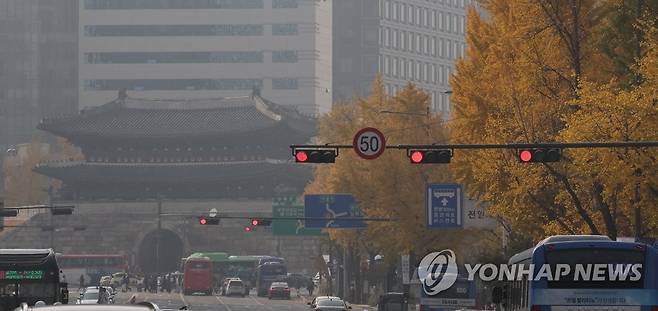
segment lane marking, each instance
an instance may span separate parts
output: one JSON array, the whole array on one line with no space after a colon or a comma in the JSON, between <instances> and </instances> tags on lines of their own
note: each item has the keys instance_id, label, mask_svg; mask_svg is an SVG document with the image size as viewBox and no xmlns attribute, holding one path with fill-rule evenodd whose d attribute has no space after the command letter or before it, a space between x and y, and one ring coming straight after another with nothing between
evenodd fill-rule
<instances>
[{"instance_id":1,"label":"lane marking","mask_svg":"<svg viewBox=\"0 0 658 311\"><path fill-rule=\"evenodd\" d=\"M260 302L257 298L258 297L249 296L249 298L253 300L259 305L264 306L269 309L273 311L275 310L268 304L269 305L267 305Z\"/></svg>"},{"instance_id":2,"label":"lane marking","mask_svg":"<svg viewBox=\"0 0 658 311\"><path fill-rule=\"evenodd\" d=\"M229 306L229 305L224 302L219 296L215 296L215 297L228 311L232 311L232 310Z\"/></svg>"}]
</instances>

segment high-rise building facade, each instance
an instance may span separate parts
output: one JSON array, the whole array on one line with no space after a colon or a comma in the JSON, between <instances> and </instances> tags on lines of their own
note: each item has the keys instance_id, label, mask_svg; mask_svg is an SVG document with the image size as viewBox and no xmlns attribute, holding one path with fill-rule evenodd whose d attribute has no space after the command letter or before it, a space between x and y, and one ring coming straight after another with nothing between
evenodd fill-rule
<instances>
[{"instance_id":1,"label":"high-rise building facade","mask_svg":"<svg viewBox=\"0 0 658 311\"><path fill-rule=\"evenodd\" d=\"M3 152L12 146L31 141L38 132L35 127L42 118L77 112L77 16L77 0L0 0L0 148Z\"/></svg>"},{"instance_id":2,"label":"high-rise building facade","mask_svg":"<svg viewBox=\"0 0 658 311\"><path fill-rule=\"evenodd\" d=\"M136 97L157 98L204 98L242 96L257 88L261 95L281 105L292 105L305 114L314 115L328 111L332 102L331 71L331 1L301 0L82 0L80 4L80 37L79 94L81 106L98 106L116 98L118 90L125 89Z\"/></svg>"},{"instance_id":3,"label":"high-rise building facade","mask_svg":"<svg viewBox=\"0 0 658 311\"><path fill-rule=\"evenodd\" d=\"M450 110L449 93L449 78L453 72L455 61L465 54L465 21L466 9L474 1L468 0L334 0L333 6L334 70L333 78L334 100L347 99L356 95L367 95L370 91L372 81L379 72L383 78L387 93L394 94L402 88L409 80L432 95L432 107L435 112L440 112L447 116Z\"/></svg>"}]
</instances>

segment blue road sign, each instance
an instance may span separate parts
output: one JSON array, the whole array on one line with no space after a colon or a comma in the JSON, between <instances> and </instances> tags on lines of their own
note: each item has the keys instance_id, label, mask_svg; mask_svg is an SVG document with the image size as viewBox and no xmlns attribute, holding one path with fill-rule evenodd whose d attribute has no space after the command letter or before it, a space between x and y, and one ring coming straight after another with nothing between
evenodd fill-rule
<instances>
[{"instance_id":1,"label":"blue road sign","mask_svg":"<svg viewBox=\"0 0 658 311\"><path fill-rule=\"evenodd\" d=\"M309 218L325 218L323 219L307 219L305 223L305 228L365 228L367 224L362 220L354 220L354 218L363 218L363 213L357 205L353 196L349 194L317 194L315 195L306 195L304 200L305 212L305 217Z\"/></svg>"},{"instance_id":2,"label":"blue road sign","mask_svg":"<svg viewBox=\"0 0 658 311\"><path fill-rule=\"evenodd\" d=\"M427 186L426 197L426 221L428 228L443 229L463 228L463 193L461 185L455 184L431 184Z\"/></svg>"}]
</instances>

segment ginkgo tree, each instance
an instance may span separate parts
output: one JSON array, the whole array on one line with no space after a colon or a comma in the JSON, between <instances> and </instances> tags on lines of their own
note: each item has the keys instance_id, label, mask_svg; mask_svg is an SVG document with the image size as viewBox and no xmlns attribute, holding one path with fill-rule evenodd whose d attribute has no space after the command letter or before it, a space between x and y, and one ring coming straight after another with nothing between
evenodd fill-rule
<instances>
[{"instance_id":1,"label":"ginkgo tree","mask_svg":"<svg viewBox=\"0 0 658 311\"><path fill-rule=\"evenodd\" d=\"M491 0L482 2L489 16L485 19L473 9L468 11L467 40L467 56L458 62L455 75L451 81L454 108L450 123L451 141L457 143L561 142L657 140L655 70L656 64L655 33L650 30L655 21L655 15L639 15L635 27L641 27L643 18L651 20L643 25L645 51L637 59L633 70L644 78L627 89L615 68L615 60L601 49L601 37L614 10L610 10L611 3L588 1L516 1ZM473 151L456 153L451 166L457 180L465 184L469 194L490 206L489 211L502 219L518 232L530 235L537 239L556 233L577 234L585 233L606 234L612 237L633 235L634 213L641 210L641 235L656 234L656 149L600 150L565 150L562 162L531 165L520 164L514 151Z\"/></svg>"},{"instance_id":2,"label":"ginkgo tree","mask_svg":"<svg viewBox=\"0 0 658 311\"><path fill-rule=\"evenodd\" d=\"M352 150L342 150L335 164L318 166L315 170L313 182L308 185L305 192L309 194L332 193L352 193L365 215L371 218L390 218L396 221L380 222L369 222L367 229L360 231L340 229L331 230L330 236L344 246L360 250L364 255L383 254L389 258L398 258L400 253L413 252L420 254L441 247L469 248L459 242L475 235L459 231L439 231L427 229L425 225L424 190L428 183L451 182L452 176L448 167L439 165L419 166L410 164L406 152L399 150L388 150L378 158L373 160L360 159ZM366 98L355 98L352 102L334 105L333 110L320 120L318 144L350 144L355 133L363 127L376 127L385 134L387 145L402 144L427 144L433 142L447 142L448 136L440 115L431 113L427 114L430 101L429 94L409 83L397 94L390 96L385 93L382 80L378 78L373 84L372 94Z\"/></svg>"}]
</instances>

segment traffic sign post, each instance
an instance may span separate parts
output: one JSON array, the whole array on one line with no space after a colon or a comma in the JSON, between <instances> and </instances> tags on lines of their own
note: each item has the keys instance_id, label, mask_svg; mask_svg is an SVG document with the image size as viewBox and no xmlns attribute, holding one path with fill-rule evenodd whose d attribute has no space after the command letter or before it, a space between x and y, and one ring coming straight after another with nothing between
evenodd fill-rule
<instances>
[{"instance_id":1,"label":"traffic sign post","mask_svg":"<svg viewBox=\"0 0 658 311\"><path fill-rule=\"evenodd\" d=\"M360 130L356 133L354 137L352 146L356 153L362 158L370 160L378 158L384 151L386 147L386 141L384 136L382 132L375 128L368 127Z\"/></svg>"},{"instance_id":2,"label":"traffic sign post","mask_svg":"<svg viewBox=\"0 0 658 311\"><path fill-rule=\"evenodd\" d=\"M428 228L435 229L459 229L463 228L463 195L462 186L457 184L431 184L427 186L426 197L426 223Z\"/></svg>"},{"instance_id":3,"label":"traffic sign post","mask_svg":"<svg viewBox=\"0 0 658 311\"><path fill-rule=\"evenodd\" d=\"M304 202L305 217L312 218L305 221L306 228L342 228L353 229L366 228L367 226L363 219L363 213L357 205L353 196L349 194L317 194L313 195L306 195Z\"/></svg>"},{"instance_id":4,"label":"traffic sign post","mask_svg":"<svg viewBox=\"0 0 658 311\"><path fill-rule=\"evenodd\" d=\"M322 234L322 229L306 228L302 219L288 219L290 218L298 217L302 218L305 217L304 205L297 201L296 196L279 196L273 198L272 211L273 216L272 223L272 234L280 236L316 236ZM279 217L286 217L287 219L275 219Z\"/></svg>"}]
</instances>

